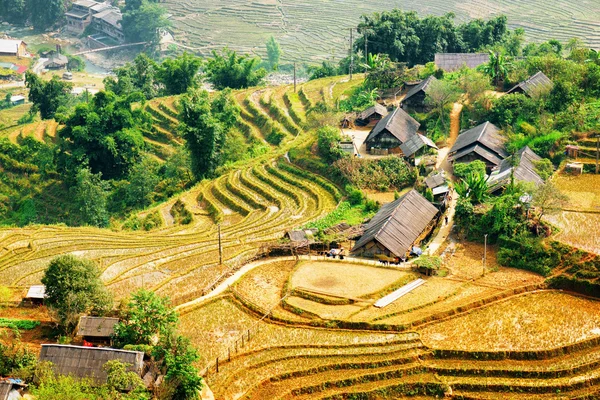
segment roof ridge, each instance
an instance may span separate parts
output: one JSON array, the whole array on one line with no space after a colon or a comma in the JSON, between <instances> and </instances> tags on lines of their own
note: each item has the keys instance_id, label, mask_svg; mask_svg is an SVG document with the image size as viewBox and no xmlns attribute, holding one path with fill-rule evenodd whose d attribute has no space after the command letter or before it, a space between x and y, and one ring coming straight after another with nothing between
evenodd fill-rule
<instances>
[{"instance_id":1,"label":"roof ridge","mask_svg":"<svg viewBox=\"0 0 600 400\"><path fill-rule=\"evenodd\" d=\"M385 128L387 128L389 127L391 122L394 118L396 114L401 108L402 107L397 107L391 114L389 118L386 122Z\"/></svg>"},{"instance_id":2,"label":"roof ridge","mask_svg":"<svg viewBox=\"0 0 600 400\"><path fill-rule=\"evenodd\" d=\"M484 125L481 132L478 136L476 141L479 143L487 129L489 122L490 121L486 121L484 124Z\"/></svg>"},{"instance_id":3,"label":"roof ridge","mask_svg":"<svg viewBox=\"0 0 600 400\"><path fill-rule=\"evenodd\" d=\"M410 193L415 189L412 189L412 190L408 192L394 201L394 202L398 201L398 204L390 214L390 215L375 234L374 233L373 238L377 239L378 236L390 221L397 211L397 210L402 202L400 201L403 199ZM392 203L388 203L393 205L393 201Z\"/></svg>"}]
</instances>

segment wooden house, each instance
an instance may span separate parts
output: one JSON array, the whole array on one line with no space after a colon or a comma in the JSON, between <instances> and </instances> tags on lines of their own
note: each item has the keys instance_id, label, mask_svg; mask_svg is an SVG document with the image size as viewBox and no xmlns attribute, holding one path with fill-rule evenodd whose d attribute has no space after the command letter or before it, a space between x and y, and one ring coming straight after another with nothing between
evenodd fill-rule
<instances>
[{"instance_id":1,"label":"wooden house","mask_svg":"<svg viewBox=\"0 0 600 400\"><path fill-rule=\"evenodd\" d=\"M529 97L535 98L542 94L550 92L553 86L553 82L544 74L540 71L535 74L524 81L519 83L508 91L507 94L522 93Z\"/></svg>"},{"instance_id":2,"label":"wooden house","mask_svg":"<svg viewBox=\"0 0 600 400\"><path fill-rule=\"evenodd\" d=\"M44 300L46 296L45 291L45 286L43 285L34 285L29 288L25 298L25 302L26 301L33 304L39 304L39 305L43 304Z\"/></svg>"},{"instance_id":3,"label":"wooden house","mask_svg":"<svg viewBox=\"0 0 600 400\"><path fill-rule=\"evenodd\" d=\"M0 378L0 400L8 400L14 398L9 396L12 390L22 388L27 386L22 379L8 378Z\"/></svg>"},{"instance_id":4,"label":"wooden house","mask_svg":"<svg viewBox=\"0 0 600 400\"><path fill-rule=\"evenodd\" d=\"M464 66L472 69L489 62L489 53L437 53L435 56L435 64L437 68L449 72L458 70Z\"/></svg>"},{"instance_id":5,"label":"wooden house","mask_svg":"<svg viewBox=\"0 0 600 400\"><path fill-rule=\"evenodd\" d=\"M439 210L414 189L392 202L384 205L365 228L365 232L357 242L352 250L354 254L362 256L373 257L380 255L403 258L407 257L413 247L425 238L431 231L435 223L435 218Z\"/></svg>"},{"instance_id":6,"label":"wooden house","mask_svg":"<svg viewBox=\"0 0 600 400\"><path fill-rule=\"evenodd\" d=\"M27 45L24 41L20 40L4 39L0 39L0 56L9 56L22 57L27 55Z\"/></svg>"},{"instance_id":7,"label":"wooden house","mask_svg":"<svg viewBox=\"0 0 600 400\"><path fill-rule=\"evenodd\" d=\"M63 69L67 67L68 63L68 58L64 55L58 53L54 53L49 59L49 60L44 63L44 67L48 69Z\"/></svg>"},{"instance_id":8,"label":"wooden house","mask_svg":"<svg viewBox=\"0 0 600 400\"><path fill-rule=\"evenodd\" d=\"M389 113L386 107L378 103L373 106L368 108L360 113L357 117L355 123L359 126L372 126L376 125L379 121L389 114Z\"/></svg>"},{"instance_id":9,"label":"wooden house","mask_svg":"<svg viewBox=\"0 0 600 400\"><path fill-rule=\"evenodd\" d=\"M442 200L450 190L446 179L442 173L436 173L431 175L425 179L425 183L430 190L431 190L433 195L436 202Z\"/></svg>"},{"instance_id":10,"label":"wooden house","mask_svg":"<svg viewBox=\"0 0 600 400\"><path fill-rule=\"evenodd\" d=\"M119 322L119 318L81 316L79 321L77 333L77 336L81 336L87 342L98 344L110 344L111 338L114 334L114 327Z\"/></svg>"},{"instance_id":11,"label":"wooden house","mask_svg":"<svg viewBox=\"0 0 600 400\"><path fill-rule=\"evenodd\" d=\"M107 373L102 369L105 363L112 360L118 360L124 363L128 364L127 371L132 371L141 376L143 372L144 364L144 352L132 351L111 348L89 347L69 345L49 344L42 344L39 358L39 362L48 361L53 363L53 368L56 373L63 375L70 375L77 378L88 378L97 384L102 384L106 383Z\"/></svg>"},{"instance_id":12,"label":"wooden house","mask_svg":"<svg viewBox=\"0 0 600 400\"><path fill-rule=\"evenodd\" d=\"M508 157L504 159L497 170L492 172L488 180L488 185L490 193L498 192L509 184L513 178L515 182L528 182L532 183L536 186L543 184L544 180L537 174L535 163L543 159L526 146L513 155L517 160L513 161L513 156Z\"/></svg>"},{"instance_id":13,"label":"wooden house","mask_svg":"<svg viewBox=\"0 0 600 400\"><path fill-rule=\"evenodd\" d=\"M488 172L497 167L499 167L503 160L509 155L505 149L505 143L506 139L501 135L499 128L489 122L485 123L463 132L459 135L454 145L449 152L449 160L455 163L468 163L475 160L481 160L487 165Z\"/></svg>"},{"instance_id":14,"label":"wooden house","mask_svg":"<svg viewBox=\"0 0 600 400\"><path fill-rule=\"evenodd\" d=\"M429 77L410 89L402 101L402 108L405 110L412 109L421 112L426 111L428 108L425 102L426 96L429 88L431 84L438 80L433 76Z\"/></svg>"},{"instance_id":15,"label":"wooden house","mask_svg":"<svg viewBox=\"0 0 600 400\"><path fill-rule=\"evenodd\" d=\"M365 140L366 150L372 154L381 155L396 154L408 157L412 156L420 149L426 146L437 148L433 142L428 138L418 133L420 123L403 110L398 107L379 122L371 131Z\"/></svg>"}]
</instances>

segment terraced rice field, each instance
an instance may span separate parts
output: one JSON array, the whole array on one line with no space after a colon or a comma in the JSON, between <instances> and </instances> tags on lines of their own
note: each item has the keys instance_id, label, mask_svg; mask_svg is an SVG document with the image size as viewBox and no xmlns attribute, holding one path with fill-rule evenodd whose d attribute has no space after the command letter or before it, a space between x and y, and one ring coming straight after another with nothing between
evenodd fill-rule
<instances>
[{"instance_id":1,"label":"terraced rice field","mask_svg":"<svg viewBox=\"0 0 600 400\"><path fill-rule=\"evenodd\" d=\"M528 39L535 41L558 39L564 42L573 37L579 37L592 47L600 47L600 5L594 0L571 2L564 0L535 0L531 1L499 0L495 1L485 0L450 1L430 0L395 0L384 2L365 2L357 0L332 1L312 0L297 2L282 0L259 0L251 2L239 0L225 2L214 0L166 0L169 11L173 13L177 41L207 54L226 45L233 49L253 53L266 54L265 42L272 34L280 41L283 51L283 59L287 61L311 62L344 57L349 49L349 28L357 26L361 15L397 8L417 11L421 14L431 14L442 15L449 12L455 13L458 20L464 21L469 18L487 18L502 14L507 15L510 28L524 28Z\"/></svg>"}]
</instances>

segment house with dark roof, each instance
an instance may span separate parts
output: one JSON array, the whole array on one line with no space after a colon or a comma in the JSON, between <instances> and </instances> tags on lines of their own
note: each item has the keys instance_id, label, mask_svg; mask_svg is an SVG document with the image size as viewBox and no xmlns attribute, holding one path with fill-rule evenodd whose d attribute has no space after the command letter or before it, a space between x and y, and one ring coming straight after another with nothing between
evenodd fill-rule
<instances>
[{"instance_id":1,"label":"house with dark roof","mask_svg":"<svg viewBox=\"0 0 600 400\"><path fill-rule=\"evenodd\" d=\"M431 191L434 197L434 200L438 201L442 197L446 195L449 191L449 187L446 179L442 173L434 173L426 178L424 182Z\"/></svg>"},{"instance_id":2,"label":"house with dark roof","mask_svg":"<svg viewBox=\"0 0 600 400\"><path fill-rule=\"evenodd\" d=\"M390 154L398 154L407 157L413 156L417 151L426 146L437 148L433 142L428 138L418 133L420 123L399 107L382 119L370 132L365 141L367 151L373 154L385 155Z\"/></svg>"},{"instance_id":3,"label":"house with dark roof","mask_svg":"<svg viewBox=\"0 0 600 400\"><path fill-rule=\"evenodd\" d=\"M106 383L107 375L103 368L107 361L118 360L124 363L128 364L127 370L132 371L141 376L143 372L144 364L144 352L132 351L111 348L89 347L69 345L49 344L42 344L39 357L39 361L47 361L52 362L54 371L59 374L64 375L70 375L77 378L88 378L92 380L97 384L101 384Z\"/></svg>"},{"instance_id":4,"label":"house with dark roof","mask_svg":"<svg viewBox=\"0 0 600 400\"><path fill-rule=\"evenodd\" d=\"M68 63L68 59L65 55L57 53L54 53L44 64L44 68L51 69L63 69L67 67Z\"/></svg>"},{"instance_id":5,"label":"house with dark roof","mask_svg":"<svg viewBox=\"0 0 600 400\"><path fill-rule=\"evenodd\" d=\"M119 322L119 318L82 316L79 321L77 332L77 336L81 336L86 341L92 343L110 343L111 339L115 332L114 329L115 325Z\"/></svg>"},{"instance_id":6,"label":"house with dark roof","mask_svg":"<svg viewBox=\"0 0 600 400\"><path fill-rule=\"evenodd\" d=\"M364 233L356 243L352 251L356 255L371 257L378 255L393 257L405 258L410 252L413 246L418 245L431 231L435 223L435 218L438 214L438 209L414 189L393 202L383 205L379 211L372 219L366 227Z\"/></svg>"},{"instance_id":7,"label":"house with dark roof","mask_svg":"<svg viewBox=\"0 0 600 400\"><path fill-rule=\"evenodd\" d=\"M463 132L459 135L454 145L449 152L449 160L455 163L468 163L475 160L480 160L485 163L489 172L499 166L505 158L509 155L505 149L505 143L506 139L501 134L499 128L489 122L485 123Z\"/></svg>"},{"instance_id":8,"label":"house with dark roof","mask_svg":"<svg viewBox=\"0 0 600 400\"><path fill-rule=\"evenodd\" d=\"M67 24L66 29L71 32L81 35L90 24L92 19L92 15L96 14L112 7L111 5L105 2L99 2L92 0L79 0L74 2L69 10L65 14Z\"/></svg>"},{"instance_id":9,"label":"house with dark roof","mask_svg":"<svg viewBox=\"0 0 600 400\"><path fill-rule=\"evenodd\" d=\"M472 69L489 62L489 53L437 53L435 56L435 64L437 68L449 72L458 70L464 66Z\"/></svg>"},{"instance_id":10,"label":"house with dark roof","mask_svg":"<svg viewBox=\"0 0 600 400\"><path fill-rule=\"evenodd\" d=\"M527 146L525 146L514 155L504 159L497 170L492 172L488 180L488 190L493 193L498 191L509 185L512 179L516 182L528 182L532 183L536 186L543 184L544 180L541 178L536 169L536 163L542 159Z\"/></svg>"},{"instance_id":11,"label":"house with dark roof","mask_svg":"<svg viewBox=\"0 0 600 400\"><path fill-rule=\"evenodd\" d=\"M425 111L427 108L425 101L428 89L433 82L438 80L432 75L415 86L410 89L402 101L402 108L405 110L409 109L413 109L420 112Z\"/></svg>"},{"instance_id":12,"label":"house with dark roof","mask_svg":"<svg viewBox=\"0 0 600 400\"><path fill-rule=\"evenodd\" d=\"M370 126L375 125L383 118L389 114L389 113L386 107L378 103L373 106L368 108L360 113L357 117L355 121L357 125L362 126Z\"/></svg>"},{"instance_id":13,"label":"house with dark roof","mask_svg":"<svg viewBox=\"0 0 600 400\"><path fill-rule=\"evenodd\" d=\"M521 93L526 95L530 97L536 97L544 93L548 93L553 87L553 82L545 75L540 71L535 74L524 81L519 83L507 92L507 94Z\"/></svg>"},{"instance_id":14,"label":"house with dark roof","mask_svg":"<svg viewBox=\"0 0 600 400\"><path fill-rule=\"evenodd\" d=\"M94 29L109 36L119 42L122 43L125 39L121 24L122 18L121 12L118 8L113 7L92 15L92 25Z\"/></svg>"}]
</instances>

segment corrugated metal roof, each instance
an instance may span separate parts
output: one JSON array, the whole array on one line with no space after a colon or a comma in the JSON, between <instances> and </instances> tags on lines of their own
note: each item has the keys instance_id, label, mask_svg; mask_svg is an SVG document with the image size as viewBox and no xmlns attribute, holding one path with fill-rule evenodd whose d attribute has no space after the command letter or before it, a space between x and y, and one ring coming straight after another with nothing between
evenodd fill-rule
<instances>
[{"instance_id":1,"label":"corrugated metal roof","mask_svg":"<svg viewBox=\"0 0 600 400\"><path fill-rule=\"evenodd\" d=\"M370 132L365 141L367 142L373 139L383 132L387 130L402 143L406 142L406 141L417 133L420 123L399 107L389 114L380 121L378 123Z\"/></svg>"},{"instance_id":2,"label":"corrugated metal roof","mask_svg":"<svg viewBox=\"0 0 600 400\"><path fill-rule=\"evenodd\" d=\"M425 184L431 189L433 189L446 183L446 179L445 178L440 172L436 174L431 175L425 179Z\"/></svg>"},{"instance_id":3,"label":"corrugated metal roof","mask_svg":"<svg viewBox=\"0 0 600 400\"><path fill-rule=\"evenodd\" d=\"M18 50L18 48L24 41L20 40L0 39L0 53L17 54Z\"/></svg>"},{"instance_id":4,"label":"corrugated metal roof","mask_svg":"<svg viewBox=\"0 0 600 400\"><path fill-rule=\"evenodd\" d=\"M539 186L544 182L537 172L535 167L535 163L543 158L534 153L527 145L515 154L519 164L515 167L512 164L512 156L503 160L497 172L493 173L488 180L488 186L490 187L490 191L494 191L502 187L510 182L511 173L514 167L514 179L517 181L534 183L534 184Z\"/></svg>"},{"instance_id":5,"label":"corrugated metal roof","mask_svg":"<svg viewBox=\"0 0 600 400\"><path fill-rule=\"evenodd\" d=\"M526 80L518 84L507 92L507 94L513 93L517 91L521 90L530 97L533 96L541 91L551 90L553 86L553 82L544 74L540 71L535 74Z\"/></svg>"},{"instance_id":6,"label":"corrugated metal roof","mask_svg":"<svg viewBox=\"0 0 600 400\"><path fill-rule=\"evenodd\" d=\"M386 107L378 103L377 103L373 106L368 108L359 114L357 118L362 120L366 120L374 114L378 114L384 117L389 113Z\"/></svg>"},{"instance_id":7,"label":"corrugated metal roof","mask_svg":"<svg viewBox=\"0 0 600 400\"><path fill-rule=\"evenodd\" d=\"M114 334L114 326L119 322L119 318L99 317L81 316L78 327L77 335L80 336L96 337L107 338Z\"/></svg>"},{"instance_id":8,"label":"corrugated metal roof","mask_svg":"<svg viewBox=\"0 0 600 400\"><path fill-rule=\"evenodd\" d=\"M403 102L404 102L416 94L422 91L426 93L431 83L437 81L437 77L436 79L433 75L427 78L417 85L409 90L405 97L404 96Z\"/></svg>"},{"instance_id":9,"label":"corrugated metal roof","mask_svg":"<svg viewBox=\"0 0 600 400\"><path fill-rule=\"evenodd\" d=\"M475 68L478 66L489 62L489 53L437 53L435 56L435 65L439 68L445 71L454 71L460 69L465 65L469 68Z\"/></svg>"},{"instance_id":10,"label":"corrugated metal roof","mask_svg":"<svg viewBox=\"0 0 600 400\"><path fill-rule=\"evenodd\" d=\"M26 298L43 299L44 299L46 295L45 292L45 286L43 285L35 285L30 287L26 296Z\"/></svg>"},{"instance_id":11,"label":"corrugated metal roof","mask_svg":"<svg viewBox=\"0 0 600 400\"><path fill-rule=\"evenodd\" d=\"M496 165L499 165L502 160L508 156L504 146L506 139L500 133L499 128L489 122L485 122L460 134L450 152L452 161L463 156L471 151L475 151L480 155Z\"/></svg>"},{"instance_id":12,"label":"corrugated metal roof","mask_svg":"<svg viewBox=\"0 0 600 400\"><path fill-rule=\"evenodd\" d=\"M355 251L372 241L375 240L384 246L392 253L399 257L403 257L411 248L415 241L431 222L438 212L437 208L415 190L413 189L395 201L384 205L367 226L363 235L357 242L353 250Z\"/></svg>"},{"instance_id":13,"label":"corrugated metal roof","mask_svg":"<svg viewBox=\"0 0 600 400\"><path fill-rule=\"evenodd\" d=\"M112 360L119 360L130 365L127 370L142 374L144 352L122 350L118 349L50 344L43 344L41 348L39 359L41 361L49 361L53 363L56 372L63 375L71 375L75 377L92 379L97 383L104 383L106 380L106 374L103 367L106 362Z\"/></svg>"},{"instance_id":14,"label":"corrugated metal roof","mask_svg":"<svg viewBox=\"0 0 600 400\"><path fill-rule=\"evenodd\" d=\"M94 19L98 19L102 20L111 25L120 29L121 27L122 14L118 9L112 8L100 12L92 16Z\"/></svg>"}]
</instances>

